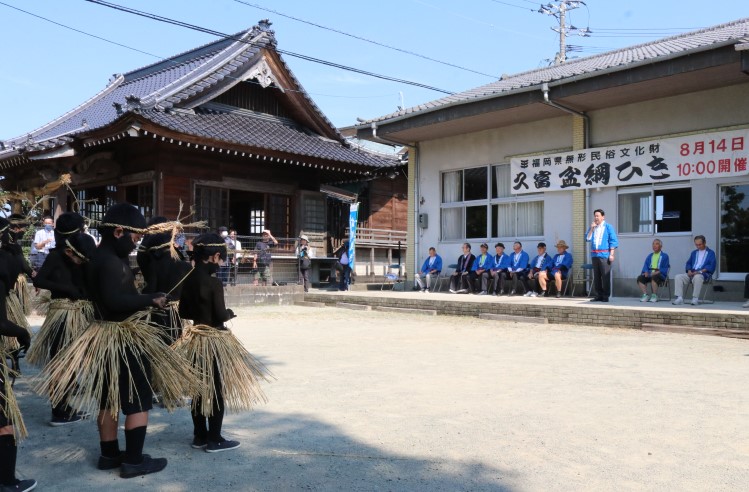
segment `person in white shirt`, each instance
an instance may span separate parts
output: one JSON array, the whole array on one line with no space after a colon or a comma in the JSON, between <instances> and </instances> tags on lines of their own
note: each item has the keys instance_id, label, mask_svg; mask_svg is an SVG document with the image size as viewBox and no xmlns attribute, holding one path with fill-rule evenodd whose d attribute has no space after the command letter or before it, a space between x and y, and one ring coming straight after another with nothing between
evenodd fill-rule
<instances>
[{"instance_id":1,"label":"person in white shirt","mask_svg":"<svg viewBox=\"0 0 749 492\"><path fill-rule=\"evenodd\" d=\"M46 259L49 251L55 248L54 226L54 222L52 218L46 215L43 220L43 228L36 231L32 244L30 256L33 270L38 271Z\"/></svg>"}]
</instances>

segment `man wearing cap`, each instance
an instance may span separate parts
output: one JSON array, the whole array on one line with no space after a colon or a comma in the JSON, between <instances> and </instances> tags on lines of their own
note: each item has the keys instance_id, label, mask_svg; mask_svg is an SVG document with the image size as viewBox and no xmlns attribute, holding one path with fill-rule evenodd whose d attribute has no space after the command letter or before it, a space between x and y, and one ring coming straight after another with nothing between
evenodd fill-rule
<instances>
[{"instance_id":1,"label":"man wearing cap","mask_svg":"<svg viewBox=\"0 0 749 492\"><path fill-rule=\"evenodd\" d=\"M522 248L522 242L516 241L513 245L513 253L510 257L510 264L507 270L508 279L512 279L512 289L509 295L511 296L516 293L517 289L518 279L525 285L522 280L528 270L529 256Z\"/></svg>"},{"instance_id":2,"label":"man wearing cap","mask_svg":"<svg viewBox=\"0 0 749 492\"><path fill-rule=\"evenodd\" d=\"M552 259L546 252L546 245L543 241L537 244L538 255L531 261L529 270L527 276L522 277L521 279L526 290L525 297L536 297L540 294L536 289L541 286L541 278L548 278L548 272L552 266ZM530 287L530 282L535 279L535 287ZM546 295L545 289L539 291L543 297Z\"/></svg>"},{"instance_id":3,"label":"man wearing cap","mask_svg":"<svg viewBox=\"0 0 749 492\"><path fill-rule=\"evenodd\" d=\"M303 284L305 294L308 290L309 292L311 263L311 249L309 246L309 241L307 235L301 235L299 245L297 248L297 254L299 269L299 282Z\"/></svg>"},{"instance_id":4,"label":"man wearing cap","mask_svg":"<svg viewBox=\"0 0 749 492\"><path fill-rule=\"evenodd\" d=\"M256 253L253 262L253 266L256 271L255 276L254 285L258 285L261 280L263 285L267 285L270 279L272 282L271 275L272 256L271 254L270 247L278 245L278 240L271 234L270 230L266 229L262 231L262 239L255 246Z\"/></svg>"},{"instance_id":5,"label":"man wearing cap","mask_svg":"<svg viewBox=\"0 0 749 492\"><path fill-rule=\"evenodd\" d=\"M491 277L493 281L493 295L504 295L504 283L508 276L507 270L510 265L510 257L504 253L505 246L501 242L495 244L495 254L492 259L492 265L489 271Z\"/></svg>"},{"instance_id":6,"label":"man wearing cap","mask_svg":"<svg viewBox=\"0 0 749 492\"><path fill-rule=\"evenodd\" d=\"M474 293L477 281L480 281L480 288L479 295L488 295L488 287L491 276L490 270L493 265L493 257L488 254L488 244L482 243L480 246L480 255L476 257L471 271L469 274L469 289Z\"/></svg>"},{"instance_id":7,"label":"man wearing cap","mask_svg":"<svg viewBox=\"0 0 749 492\"><path fill-rule=\"evenodd\" d=\"M569 247L564 240L559 240L555 246L557 248L557 252L552 261L552 266L548 275L539 275L538 280L542 292L547 292L547 282L553 278L555 282L556 290L556 297L561 299L562 287L563 281L567 278L573 263L573 256L567 251Z\"/></svg>"},{"instance_id":8,"label":"man wearing cap","mask_svg":"<svg viewBox=\"0 0 749 492\"><path fill-rule=\"evenodd\" d=\"M592 302L609 302L611 283L611 266L615 259L615 251L619 245L617 236L613 227L605 221L605 212L601 209L594 210L594 219L585 237L585 240L592 243L591 248L591 253L593 269L593 279L596 293L596 297L591 299Z\"/></svg>"},{"instance_id":9,"label":"man wearing cap","mask_svg":"<svg viewBox=\"0 0 749 492\"><path fill-rule=\"evenodd\" d=\"M417 288L421 290L421 292L432 291L431 288L433 283L440 275L442 267L442 258L436 253L436 249L433 247L429 247L429 255L424 262L419 273L415 274L415 281Z\"/></svg>"}]
</instances>

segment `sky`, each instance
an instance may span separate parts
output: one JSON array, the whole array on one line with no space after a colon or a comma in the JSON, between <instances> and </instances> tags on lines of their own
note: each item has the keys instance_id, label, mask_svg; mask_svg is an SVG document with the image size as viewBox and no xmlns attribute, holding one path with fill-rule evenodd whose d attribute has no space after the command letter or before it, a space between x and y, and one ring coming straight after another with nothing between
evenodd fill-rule
<instances>
[{"instance_id":1,"label":"sky","mask_svg":"<svg viewBox=\"0 0 749 492\"><path fill-rule=\"evenodd\" d=\"M504 74L512 74L546 66L559 49L558 35L550 28L559 24L554 17L536 12L540 4L527 0L394 0L366 1L316 0L213 0L110 0L115 3L227 33L235 33L249 28L262 19L270 19L280 49L427 85L455 93L489 83ZM165 58L217 39L213 36L135 16L80 0L0 0L0 140L25 134L74 108L104 88L111 76L155 62L157 58L65 29L3 5L11 5L88 33ZM698 1L694 0L587 0L587 4L570 12L571 25L592 30L590 37L570 36L566 44L583 47L569 56L587 56L749 16L749 3L745 0ZM396 111L402 103L408 107L443 97L443 93L362 75L284 55L296 77L330 120L338 127L354 125L357 118L372 118ZM460 69L365 42L246 5L251 4L468 69Z\"/></svg>"}]
</instances>

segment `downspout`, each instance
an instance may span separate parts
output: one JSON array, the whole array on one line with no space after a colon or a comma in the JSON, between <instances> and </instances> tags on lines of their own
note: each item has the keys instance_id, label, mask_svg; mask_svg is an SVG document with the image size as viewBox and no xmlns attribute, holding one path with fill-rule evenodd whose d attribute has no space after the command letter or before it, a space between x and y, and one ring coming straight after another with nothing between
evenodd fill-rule
<instances>
[{"instance_id":1,"label":"downspout","mask_svg":"<svg viewBox=\"0 0 749 492\"><path fill-rule=\"evenodd\" d=\"M548 83L544 82L542 85L542 90L544 99L543 102L548 105L573 115L579 116L583 118L583 129L584 135L583 144L585 149L590 148L590 116L584 112L578 111L552 101L549 96L550 89ZM590 188L585 188L585 225L590 224L591 220L590 205ZM585 257L588 258L590 254L589 248L590 248L589 244L586 240Z\"/></svg>"},{"instance_id":2,"label":"downspout","mask_svg":"<svg viewBox=\"0 0 749 492\"><path fill-rule=\"evenodd\" d=\"M414 263L412 272L417 272L419 268L418 261L419 235L419 213L420 202L419 198L420 158L419 146L416 144L411 145L386 138L377 136L377 123L373 121L371 127L373 139L378 139L390 143L394 145L412 147L416 153L414 158L415 162L414 191L414 198L415 202L414 207Z\"/></svg>"}]
</instances>

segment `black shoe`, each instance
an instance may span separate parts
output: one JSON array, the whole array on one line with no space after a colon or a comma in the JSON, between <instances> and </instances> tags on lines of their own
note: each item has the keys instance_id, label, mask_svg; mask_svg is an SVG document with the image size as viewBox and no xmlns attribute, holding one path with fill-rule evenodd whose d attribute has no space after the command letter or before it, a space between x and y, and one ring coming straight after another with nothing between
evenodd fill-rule
<instances>
[{"instance_id":1,"label":"black shoe","mask_svg":"<svg viewBox=\"0 0 749 492\"><path fill-rule=\"evenodd\" d=\"M142 462L139 464L129 464L123 462L121 466L120 477L126 479L158 472L163 470L167 465L167 458L152 458L144 453Z\"/></svg>"},{"instance_id":2,"label":"black shoe","mask_svg":"<svg viewBox=\"0 0 749 492\"><path fill-rule=\"evenodd\" d=\"M509 296L514 296L516 294L516 290L514 289L512 289L509 294Z\"/></svg>"},{"instance_id":3,"label":"black shoe","mask_svg":"<svg viewBox=\"0 0 749 492\"><path fill-rule=\"evenodd\" d=\"M589 299L589 302L600 302L601 300L602 299L595 297L597 298L593 298Z\"/></svg>"},{"instance_id":4,"label":"black shoe","mask_svg":"<svg viewBox=\"0 0 749 492\"><path fill-rule=\"evenodd\" d=\"M557 292L556 294L556 298L558 299L562 297L561 294L562 293Z\"/></svg>"},{"instance_id":5,"label":"black shoe","mask_svg":"<svg viewBox=\"0 0 749 492\"><path fill-rule=\"evenodd\" d=\"M192 448L197 449L202 449L206 447L207 443L207 438L195 436L191 445Z\"/></svg>"},{"instance_id":6,"label":"black shoe","mask_svg":"<svg viewBox=\"0 0 749 492\"><path fill-rule=\"evenodd\" d=\"M79 422L87 418L90 414L83 412L78 412L74 414L66 417L53 416L49 423L50 426L56 427L63 426Z\"/></svg>"},{"instance_id":7,"label":"black shoe","mask_svg":"<svg viewBox=\"0 0 749 492\"><path fill-rule=\"evenodd\" d=\"M25 480L16 480L16 485L6 485L0 486L0 492L25 492L30 491L36 488L37 484L36 480L30 479Z\"/></svg>"},{"instance_id":8,"label":"black shoe","mask_svg":"<svg viewBox=\"0 0 749 492\"><path fill-rule=\"evenodd\" d=\"M97 468L100 470L108 470L120 467L124 458L124 453L120 453L117 457L108 457L101 455L98 461Z\"/></svg>"},{"instance_id":9,"label":"black shoe","mask_svg":"<svg viewBox=\"0 0 749 492\"><path fill-rule=\"evenodd\" d=\"M225 440L216 442L212 441L208 441L206 448L206 452L210 453L214 453L218 452L227 451L239 448L241 444L237 441Z\"/></svg>"},{"instance_id":10,"label":"black shoe","mask_svg":"<svg viewBox=\"0 0 749 492\"><path fill-rule=\"evenodd\" d=\"M609 302L609 298L600 298L599 301L602 302Z\"/></svg>"}]
</instances>

